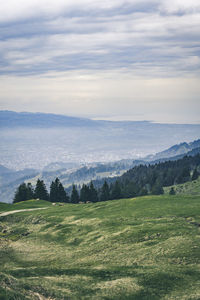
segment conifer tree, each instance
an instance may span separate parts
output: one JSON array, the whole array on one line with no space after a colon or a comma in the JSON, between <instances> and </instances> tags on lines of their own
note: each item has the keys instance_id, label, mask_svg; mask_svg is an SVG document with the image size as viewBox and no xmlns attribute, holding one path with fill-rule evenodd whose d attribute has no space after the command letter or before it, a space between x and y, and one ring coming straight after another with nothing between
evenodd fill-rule
<instances>
[{"instance_id":1,"label":"conifer tree","mask_svg":"<svg viewBox=\"0 0 200 300\"><path fill-rule=\"evenodd\" d=\"M59 201L62 202L68 203L70 199L69 198L69 197L66 192L61 182L60 181L58 188L59 197Z\"/></svg>"},{"instance_id":2,"label":"conifer tree","mask_svg":"<svg viewBox=\"0 0 200 300\"><path fill-rule=\"evenodd\" d=\"M47 200L48 202L49 198L49 195L43 180L38 179L36 184L35 191L35 198L38 198L42 200Z\"/></svg>"},{"instance_id":3,"label":"conifer tree","mask_svg":"<svg viewBox=\"0 0 200 300\"><path fill-rule=\"evenodd\" d=\"M164 194L164 190L162 186L158 180L152 188L152 194L155 195L159 195Z\"/></svg>"},{"instance_id":4,"label":"conifer tree","mask_svg":"<svg viewBox=\"0 0 200 300\"><path fill-rule=\"evenodd\" d=\"M17 189L15 193L15 194L14 198L13 203L15 203L23 201L29 200L34 198L34 191L32 186L31 183L25 184L26 183L22 183Z\"/></svg>"},{"instance_id":5,"label":"conifer tree","mask_svg":"<svg viewBox=\"0 0 200 300\"><path fill-rule=\"evenodd\" d=\"M192 179L192 180L196 180L198 178L199 174L199 171L198 173L197 168L195 168L193 172Z\"/></svg>"},{"instance_id":6,"label":"conifer tree","mask_svg":"<svg viewBox=\"0 0 200 300\"><path fill-rule=\"evenodd\" d=\"M98 200L98 196L97 191L94 186L92 181L91 180L89 187L89 201L93 202L97 202Z\"/></svg>"},{"instance_id":7,"label":"conifer tree","mask_svg":"<svg viewBox=\"0 0 200 300\"><path fill-rule=\"evenodd\" d=\"M26 185L27 189L27 200L30 199L34 199L35 197L34 190L31 183L27 183L27 187Z\"/></svg>"},{"instance_id":8,"label":"conifer tree","mask_svg":"<svg viewBox=\"0 0 200 300\"><path fill-rule=\"evenodd\" d=\"M121 188L120 184L118 180L115 181L117 182L115 182L111 192L111 198L114 199L120 199L122 196Z\"/></svg>"},{"instance_id":9,"label":"conifer tree","mask_svg":"<svg viewBox=\"0 0 200 300\"><path fill-rule=\"evenodd\" d=\"M174 187L171 187L169 194L171 195L175 195L176 193L174 189Z\"/></svg>"},{"instance_id":10,"label":"conifer tree","mask_svg":"<svg viewBox=\"0 0 200 300\"><path fill-rule=\"evenodd\" d=\"M110 192L109 187L106 180L105 182L104 180L104 183L101 189L100 194L100 201L107 201L110 197Z\"/></svg>"},{"instance_id":11,"label":"conifer tree","mask_svg":"<svg viewBox=\"0 0 200 300\"><path fill-rule=\"evenodd\" d=\"M148 195L148 191L147 191L146 187L145 187L141 188L141 190L139 192L139 196L143 196Z\"/></svg>"},{"instance_id":12,"label":"conifer tree","mask_svg":"<svg viewBox=\"0 0 200 300\"><path fill-rule=\"evenodd\" d=\"M57 192L55 180L54 182L53 180L50 186L50 191L49 198L50 202L57 202Z\"/></svg>"},{"instance_id":13,"label":"conifer tree","mask_svg":"<svg viewBox=\"0 0 200 300\"><path fill-rule=\"evenodd\" d=\"M89 201L89 189L87 185L83 184L81 189L80 192L80 200L81 202L85 202Z\"/></svg>"},{"instance_id":14,"label":"conifer tree","mask_svg":"<svg viewBox=\"0 0 200 300\"><path fill-rule=\"evenodd\" d=\"M14 198L13 203L21 202L22 201L26 201L27 199L27 187L25 183L22 183L17 189L15 193L15 194Z\"/></svg>"},{"instance_id":15,"label":"conifer tree","mask_svg":"<svg viewBox=\"0 0 200 300\"><path fill-rule=\"evenodd\" d=\"M79 201L79 195L75 185L73 184L72 188L71 199L70 198L71 202L72 203L78 203Z\"/></svg>"},{"instance_id":16,"label":"conifer tree","mask_svg":"<svg viewBox=\"0 0 200 300\"><path fill-rule=\"evenodd\" d=\"M58 178L56 178L54 182L53 180L50 186L50 195L49 197L51 202L69 202L69 198L66 193L62 184Z\"/></svg>"},{"instance_id":17,"label":"conifer tree","mask_svg":"<svg viewBox=\"0 0 200 300\"><path fill-rule=\"evenodd\" d=\"M181 169L177 178L177 182L178 184L183 183L184 183L190 180L190 171L189 167L186 166Z\"/></svg>"}]
</instances>

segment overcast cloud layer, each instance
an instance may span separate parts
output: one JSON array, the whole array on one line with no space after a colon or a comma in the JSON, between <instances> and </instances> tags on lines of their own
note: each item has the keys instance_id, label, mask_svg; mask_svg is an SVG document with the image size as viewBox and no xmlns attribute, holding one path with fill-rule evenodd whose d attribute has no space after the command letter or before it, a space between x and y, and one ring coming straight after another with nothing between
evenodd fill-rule
<instances>
[{"instance_id":1,"label":"overcast cloud layer","mask_svg":"<svg viewBox=\"0 0 200 300\"><path fill-rule=\"evenodd\" d=\"M125 1L121 0L98 1L92 0L17 0L0 1L0 77L0 93L1 109L54 112L66 114L118 119L144 119L167 122L200 122L199 114L200 110L200 4L200 0L129 0Z\"/></svg>"}]
</instances>

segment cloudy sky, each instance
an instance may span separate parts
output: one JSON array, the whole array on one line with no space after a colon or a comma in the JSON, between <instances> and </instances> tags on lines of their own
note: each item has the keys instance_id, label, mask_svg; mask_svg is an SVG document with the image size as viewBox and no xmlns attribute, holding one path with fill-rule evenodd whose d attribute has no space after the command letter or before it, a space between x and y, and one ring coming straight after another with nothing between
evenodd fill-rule
<instances>
[{"instance_id":1,"label":"cloudy sky","mask_svg":"<svg viewBox=\"0 0 200 300\"><path fill-rule=\"evenodd\" d=\"M5 110L50 112L101 119L124 120L151 120L157 122L200 123L200 0L72 0L0 0L0 109Z\"/></svg>"}]
</instances>

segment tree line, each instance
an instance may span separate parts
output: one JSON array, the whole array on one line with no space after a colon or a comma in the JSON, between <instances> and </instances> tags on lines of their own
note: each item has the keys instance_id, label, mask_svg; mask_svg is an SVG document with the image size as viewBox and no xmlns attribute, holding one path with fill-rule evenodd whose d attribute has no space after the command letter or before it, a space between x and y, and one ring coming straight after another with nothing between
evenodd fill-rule
<instances>
[{"instance_id":1,"label":"tree line","mask_svg":"<svg viewBox=\"0 0 200 300\"><path fill-rule=\"evenodd\" d=\"M200 161L200 154L193 156L185 156L184 158L174 161L170 161L158 163L151 165L142 165L136 166L125 173L114 181L114 183L110 183L110 189L112 192L113 188L117 191L118 197L125 198L147 195L147 194L158 195L164 193L163 187L165 187L178 184L182 184L188 181L195 180L199 177ZM170 192L173 194L174 191Z\"/></svg>"},{"instance_id":2,"label":"tree line","mask_svg":"<svg viewBox=\"0 0 200 300\"><path fill-rule=\"evenodd\" d=\"M56 178L54 182L53 180L50 187L50 193L49 193L43 180L38 179L36 184L35 189L33 187L31 183L22 183L16 190L14 198L13 203L24 201L32 199L40 199L53 202L69 202L69 198L62 184L58 178Z\"/></svg>"},{"instance_id":3,"label":"tree line","mask_svg":"<svg viewBox=\"0 0 200 300\"><path fill-rule=\"evenodd\" d=\"M200 158L200 154L195 155L194 157L186 156L184 158L174 161L163 162L152 165L140 165L133 168L128 171L121 176L111 179L104 180L104 182L99 185L98 181L91 182L88 184L84 184L80 187L73 184L70 191L71 192L70 197L57 177L50 185L50 192L48 193L46 186L43 180L38 179L34 190L31 183L22 183L18 188L15 194L13 203L33 199L40 199L52 202L61 202L70 203L106 201L108 200L141 196L150 194L155 195L163 194L164 192L163 187L187 182L188 181L197 179L199 175ZM171 194L174 194L174 190L171 190Z\"/></svg>"},{"instance_id":4,"label":"tree line","mask_svg":"<svg viewBox=\"0 0 200 300\"><path fill-rule=\"evenodd\" d=\"M68 195L58 177L50 184L50 191L49 193L43 180L38 179L36 185L34 189L31 183L24 183L20 184L15 193L13 203L34 199L40 199L52 202L76 203L80 203L104 201L111 199L117 199L121 197L120 187L117 180L111 191L110 187L106 181L104 183L101 189L96 189L92 181L88 184L83 184L81 188L80 188L74 184L72 186L71 196Z\"/></svg>"}]
</instances>

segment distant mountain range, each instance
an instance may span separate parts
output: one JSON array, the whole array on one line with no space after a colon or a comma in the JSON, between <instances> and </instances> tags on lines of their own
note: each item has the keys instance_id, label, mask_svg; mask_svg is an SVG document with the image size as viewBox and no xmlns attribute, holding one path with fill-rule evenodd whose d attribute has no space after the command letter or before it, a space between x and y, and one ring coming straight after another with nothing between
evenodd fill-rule
<instances>
[{"instance_id":1,"label":"distant mountain range","mask_svg":"<svg viewBox=\"0 0 200 300\"><path fill-rule=\"evenodd\" d=\"M118 176L137 165L144 164L153 164L169 160L176 160L188 155L193 156L200 152L200 139L190 143L183 143L175 145L166 150L153 155L149 155L140 160L124 159L119 161L107 163L92 163L83 165L72 163L64 163L60 162L52 163L46 166L40 171L33 169L25 169L21 171L17 171L11 170L1 165L0 166L0 201L10 203L12 200L16 189L22 181L30 182L34 185L38 178L42 178L49 187L51 181L58 177L66 188L67 187L74 183L78 184L87 183L92 180L96 180L101 181L105 178L110 177L110 178Z\"/></svg>"},{"instance_id":2,"label":"distant mountain range","mask_svg":"<svg viewBox=\"0 0 200 300\"><path fill-rule=\"evenodd\" d=\"M82 165L95 162L109 162L118 161L124 159L138 159L153 153L157 153L183 141L189 142L199 138L200 125L180 124L159 124L146 121L120 121L116 122L110 121L99 121L60 115L39 113L32 113L26 112L20 113L9 111L0 111L0 164L11 169L21 170L27 168L42 170L45 166L56 163L62 162L68 164ZM171 149L172 155L179 154L176 150ZM157 157L149 157L147 160L157 159ZM169 156L166 152L162 157ZM186 144L181 147L189 147Z\"/></svg>"},{"instance_id":3,"label":"distant mountain range","mask_svg":"<svg viewBox=\"0 0 200 300\"><path fill-rule=\"evenodd\" d=\"M39 113L21 112L21 113L10 111L0 111L0 127L3 128L30 127L44 128L61 127L72 127L87 126L85 127L92 126L98 126L99 122L84 118L80 118L61 115L51 114Z\"/></svg>"},{"instance_id":4,"label":"distant mountain range","mask_svg":"<svg viewBox=\"0 0 200 300\"><path fill-rule=\"evenodd\" d=\"M188 153L188 152L200 147L200 139L198 139L193 142L187 143L186 142L175 145L166 150L165 150L154 155L150 155L146 156L144 160L149 161L158 160L173 157ZM191 153L192 155L192 152Z\"/></svg>"}]
</instances>

